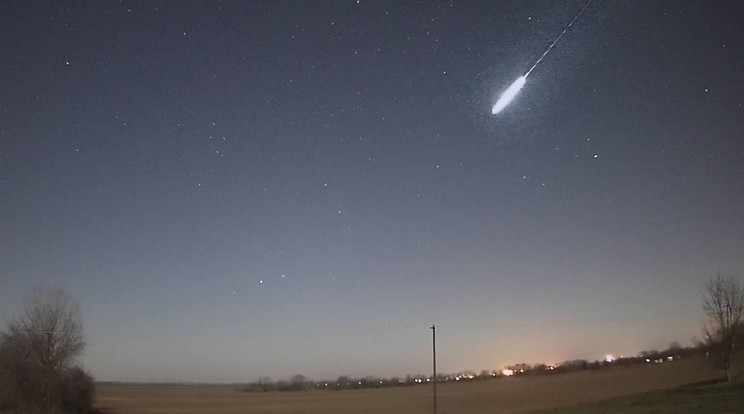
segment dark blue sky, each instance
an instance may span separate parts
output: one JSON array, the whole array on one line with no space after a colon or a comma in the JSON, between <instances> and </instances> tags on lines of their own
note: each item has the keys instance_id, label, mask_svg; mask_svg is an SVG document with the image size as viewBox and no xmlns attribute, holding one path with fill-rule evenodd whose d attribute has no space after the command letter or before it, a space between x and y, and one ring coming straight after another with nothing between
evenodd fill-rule
<instances>
[{"instance_id":1,"label":"dark blue sky","mask_svg":"<svg viewBox=\"0 0 744 414\"><path fill-rule=\"evenodd\" d=\"M83 363L100 380L185 381L243 381L301 373L314 378L372 374L386 376L429 371L430 324L438 324L441 371L493 369L515 362L555 362L666 347L674 339L686 345L701 328L700 294L704 281L717 273L744 275L744 5L734 2L596 0L530 76L519 97L498 117L489 112L500 92L526 71L585 4L581 1L387 2L354 0L333 2L97 2L85 3L9 2L0 15L0 317L19 315L23 296L38 284L62 287L81 302L89 343Z\"/></svg>"}]
</instances>

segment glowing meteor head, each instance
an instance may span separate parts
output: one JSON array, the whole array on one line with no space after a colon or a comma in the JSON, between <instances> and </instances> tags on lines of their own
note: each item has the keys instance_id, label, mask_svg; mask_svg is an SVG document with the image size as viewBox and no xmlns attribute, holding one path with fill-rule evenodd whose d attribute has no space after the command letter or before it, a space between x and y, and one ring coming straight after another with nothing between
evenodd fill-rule
<instances>
[{"instance_id":1,"label":"glowing meteor head","mask_svg":"<svg viewBox=\"0 0 744 414\"><path fill-rule=\"evenodd\" d=\"M516 96L525 84L526 82L526 76L520 76L517 80L510 85L502 94L492 108L492 114L497 114L503 110Z\"/></svg>"}]
</instances>

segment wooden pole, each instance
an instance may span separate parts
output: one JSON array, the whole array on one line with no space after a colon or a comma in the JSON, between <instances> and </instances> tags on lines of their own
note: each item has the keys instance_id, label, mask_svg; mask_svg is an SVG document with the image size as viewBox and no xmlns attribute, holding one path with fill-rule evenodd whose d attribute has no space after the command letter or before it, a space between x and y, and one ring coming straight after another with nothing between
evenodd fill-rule
<instances>
[{"instance_id":1,"label":"wooden pole","mask_svg":"<svg viewBox=\"0 0 744 414\"><path fill-rule=\"evenodd\" d=\"M432 345L433 367L433 373L432 377L433 385L433 413L436 414L437 412L437 379L436 356L436 329L435 325L431 325L432 335Z\"/></svg>"}]
</instances>

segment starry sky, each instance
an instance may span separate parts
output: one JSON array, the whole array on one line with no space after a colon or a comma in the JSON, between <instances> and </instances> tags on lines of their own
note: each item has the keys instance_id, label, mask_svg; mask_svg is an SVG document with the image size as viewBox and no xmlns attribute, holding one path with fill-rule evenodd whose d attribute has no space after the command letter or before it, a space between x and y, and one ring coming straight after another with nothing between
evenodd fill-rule
<instances>
[{"instance_id":1,"label":"starry sky","mask_svg":"<svg viewBox=\"0 0 744 414\"><path fill-rule=\"evenodd\" d=\"M489 112L499 93L526 71L586 3L580 0L416 2L355 0L324 2L39 2L11 1L0 14L0 318L20 315L24 296L35 286L62 287L80 302L89 343L81 362L101 381L252 381L261 376L284 378L300 373L312 378L427 373L430 369L431 324L437 324L439 368L444 372L501 368L508 363L554 363L576 358L601 359L608 353L631 355L677 341L687 346L700 333L702 284L717 273L744 276L744 5L740 2L596 0L528 78L519 97L497 117Z\"/></svg>"}]
</instances>

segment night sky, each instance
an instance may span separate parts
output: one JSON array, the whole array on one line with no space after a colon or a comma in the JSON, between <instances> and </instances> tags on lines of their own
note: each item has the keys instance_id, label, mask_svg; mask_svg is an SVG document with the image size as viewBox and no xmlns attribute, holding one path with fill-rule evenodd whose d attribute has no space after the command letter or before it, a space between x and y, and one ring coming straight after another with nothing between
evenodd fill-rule
<instances>
[{"instance_id":1,"label":"night sky","mask_svg":"<svg viewBox=\"0 0 744 414\"><path fill-rule=\"evenodd\" d=\"M520 95L500 115L490 115L495 98L536 60L585 4L584 0L414 2L354 0L330 2L6 2L0 16L0 318L19 316L25 295L35 286L61 286L80 302L89 343L82 361L98 380L177 381L253 381L260 376L283 378L300 373L312 378L429 373L432 323L437 325L439 368L444 372L501 368L508 363L555 363L574 358L602 359L606 353L631 355L677 341L688 346L702 328L701 291L705 281L718 273L744 275L744 2L596 0L529 77Z\"/></svg>"}]
</instances>

